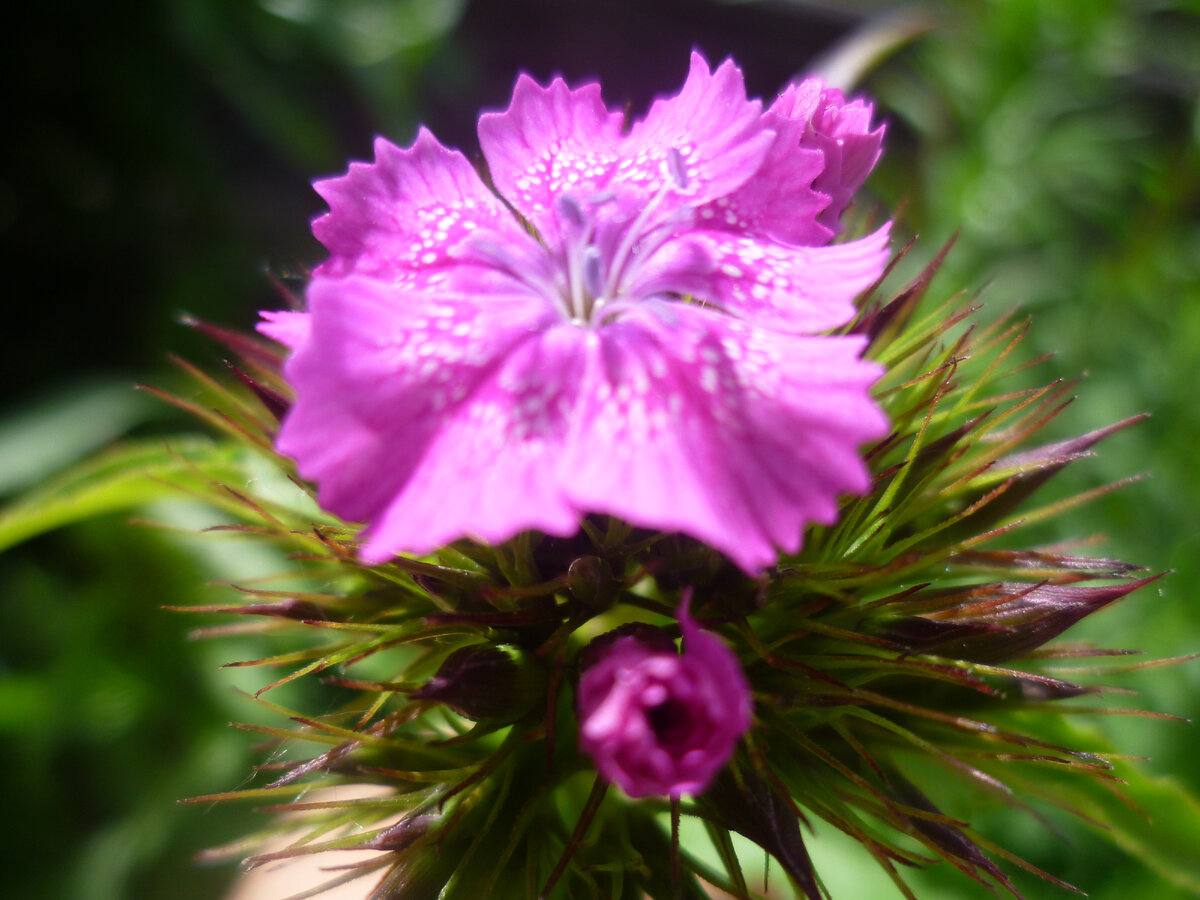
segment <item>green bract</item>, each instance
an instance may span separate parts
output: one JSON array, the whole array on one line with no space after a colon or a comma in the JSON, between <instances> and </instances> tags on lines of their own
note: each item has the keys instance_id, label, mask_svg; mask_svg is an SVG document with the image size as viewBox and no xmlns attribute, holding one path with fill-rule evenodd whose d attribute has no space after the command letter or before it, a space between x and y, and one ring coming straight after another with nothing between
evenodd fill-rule
<instances>
[{"instance_id":1,"label":"green bract","mask_svg":"<svg viewBox=\"0 0 1200 900\"><path fill-rule=\"evenodd\" d=\"M909 898L902 869L945 861L976 881L1017 893L1009 874L1021 867L1060 885L964 821L964 794L1030 811L1058 808L1107 828L1114 841L1185 884L1200 885L1200 865L1168 825L1142 822L1115 797L1158 803L1169 790L1113 755L1074 717L1096 711L1097 677L1130 670L1120 651L1058 641L1073 624L1153 580L1135 566L1066 547L1024 547L1025 530L1124 483L1040 503L1037 489L1133 418L1070 440L1048 442L1040 432L1066 406L1070 384L1022 388L1013 353L1028 323L972 324L974 311L953 301L915 315L941 254L915 281L887 300L869 293L847 330L870 337L869 356L888 369L876 392L894 431L866 452L875 482L869 494L844 500L837 525L809 529L800 552L754 579L693 539L638 530L606 517L590 517L574 538L549 538L527 532L496 548L462 541L427 557L367 566L357 559L358 528L323 514L270 447L288 397L273 345L201 325L235 354L237 380L220 381L192 367L201 397L176 401L222 432L218 442L131 446L28 498L0 516L0 535L10 542L53 524L135 502L166 485L203 498L228 515L220 531L285 548L292 562L275 580L231 587L229 601L195 610L238 617L277 653L230 663L265 671L255 699L277 722L243 726L267 743L253 784L193 801L244 800L284 817L257 837L249 865L331 850L376 850L312 889L371 875L374 898L703 897L702 881L744 898L762 896L744 874L734 834L765 848L802 897L827 896L804 842L810 823L822 821L855 839ZM728 765L697 798L630 801L605 784L577 746L574 690L581 649L595 636L632 621L674 629L674 611L687 591L697 620L734 651L754 695L754 722ZM301 679L324 681L337 702L299 711L275 704L273 690ZM699 823L711 846L677 840L677 823ZM211 855L242 857L243 844ZM347 785L375 789L348 797Z\"/></svg>"}]
</instances>

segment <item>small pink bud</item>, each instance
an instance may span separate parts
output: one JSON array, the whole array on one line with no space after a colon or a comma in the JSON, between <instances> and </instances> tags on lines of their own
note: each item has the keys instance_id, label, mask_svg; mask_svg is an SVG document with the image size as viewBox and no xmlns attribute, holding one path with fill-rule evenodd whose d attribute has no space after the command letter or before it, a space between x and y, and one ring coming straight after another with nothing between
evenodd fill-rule
<instances>
[{"instance_id":1,"label":"small pink bud","mask_svg":"<svg viewBox=\"0 0 1200 900\"><path fill-rule=\"evenodd\" d=\"M684 641L684 653L676 653L665 633L649 626L621 629L597 639L586 651L577 693L581 747L592 756L600 773L631 797L668 796L702 792L728 760L736 744L750 725L751 701L748 684L734 654L715 636L701 629L691 617L686 599L678 613Z\"/></svg>"}]
</instances>

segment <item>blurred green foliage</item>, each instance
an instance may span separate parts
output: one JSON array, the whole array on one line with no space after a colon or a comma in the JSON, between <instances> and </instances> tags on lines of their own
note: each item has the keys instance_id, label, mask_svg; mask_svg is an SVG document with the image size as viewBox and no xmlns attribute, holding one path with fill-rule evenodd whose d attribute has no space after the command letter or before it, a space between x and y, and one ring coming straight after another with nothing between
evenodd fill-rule
<instances>
[{"instance_id":1,"label":"blurred green foliage","mask_svg":"<svg viewBox=\"0 0 1200 900\"><path fill-rule=\"evenodd\" d=\"M261 273L265 256L284 269L320 260L306 221L321 208L306 181L339 169L378 131L403 141L432 111L453 122L508 92L480 75L488 35L470 31L473 15L495 10L495 4L409 0L159 0L22 28L7 61L18 85L0 181L0 226L22 296L42 320L37 340L5 342L11 368L2 388L11 413L0 422L0 492L9 495L126 432L151 435L189 427L156 406L121 397L132 376L163 383L158 364L168 347L215 364L216 352L172 324L178 310L246 327L258 307L278 305ZM1153 418L1102 447L1097 460L1064 475L1063 492L1144 471L1152 476L1073 516L1073 530L1047 539L1103 533L1101 552L1175 574L1088 625L1089 639L1166 656L1200 650L1200 621L1192 595L1200 577L1200 478L1192 472L1200 422L1200 13L1194 4L1159 0L945 0L924 5L934 29L878 66L864 83L890 121L887 158L869 185L887 209L907 199L902 226L922 236L913 260L927 258L956 229L962 234L940 279L941 292L981 287L990 313L1018 306L1034 315L1028 352L1057 354L1047 365L1062 378L1088 373L1060 428L1077 433L1146 410ZM225 723L256 715L230 688L258 682L216 666L248 654L236 639L189 642L196 620L161 611L163 605L210 602L220 590L211 581L252 577L279 563L236 541L199 540L186 533L216 519L188 503L162 503L138 512L181 529L130 527L122 512L39 537L0 557L0 794L20 828L1 844L8 891L24 898L212 898L233 872L192 868L190 855L254 827L241 808L178 808L176 798L235 786L254 759L246 740ZM1028 820L983 810L983 832L1102 899L1192 896L1114 853L1105 839L1071 826L1069 841ZM1123 751L1152 757L1144 766L1200 791L1200 763L1189 726L1120 720L1097 722ZM1148 707L1200 719L1200 664L1127 677ZM891 4L762 4L731 5L722 15L795 17L834 33ZM725 36L698 32L686 3L648 3L664 36L696 43L716 58L731 50ZM831 884L838 896L889 896L860 885L863 858L831 836L816 845L846 877ZM979 892L952 872L924 875L928 896L973 898ZM565 69L548 32L504 53ZM803 48L782 47L768 25L757 25L762 45L804 67ZM569 4L525 2L519 12L570 17ZM595 35L621 67L620 21L613 35ZM1022 879L1028 897L1060 896L1056 888ZM1170 787L1144 802L1170 816ZM66 387L36 399L30 391L66 379ZM95 381L97 370L121 376L86 388ZM647 96L676 83L645 85ZM757 59L738 54L751 74Z\"/></svg>"},{"instance_id":2,"label":"blurred green foliage","mask_svg":"<svg viewBox=\"0 0 1200 900\"><path fill-rule=\"evenodd\" d=\"M979 288L989 310L1020 309L1033 315L1029 354L1055 354L1044 368L1063 378L1082 376L1075 410L1064 416L1066 428L1092 427L1147 410L1151 419L1099 451L1099 458L1074 475L1092 484L1145 472L1149 480L1106 498L1073 526L1106 535L1106 551L1158 570L1174 570L1158 597L1134 601L1097 620L1090 636L1169 655L1194 649L1198 621L1190 599L1200 557L1200 529L1192 454L1200 439L1200 411L1194 401L1200 356L1200 15L1176 3L1085 0L1049 4L1026 0L946 4L941 28L875 75L868 85L893 119L893 150L873 184L888 200L911 199L902 222L935 246L959 229L962 234L947 263L943 288ZM1168 678L1146 679L1149 702L1193 717L1200 712L1199 673L1184 666ZM1163 770L1188 770L1193 784L1200 784L1200 767L1182 739L1175 750L1154 753Z\"/></svg>"},{"instance_id":3,"label":"blurred green foliage","mask_svg":"<svg viewBox=\"0 0 1200 900\"><path fill-rule=\"evenodd\" d=\"M872 185L890 203L908 199L903 223L932 246L961 231L943 274L942 288L979 289L989 315L1016 307L1032 315L1027 354L1055 354L1040 370L1065 378L1082 376L1075 405L1058 427L1079 430L1148 410L1152 418L1098 449L1098 458L1068 474L1058 487L1063 493L1144 472L1149 478L1101 499L1046 539L1065 540L1095 533L1101 552L1172 573L1163 583L1085 624L1076 634L1105 646L1133 647L1159 657L1200 650L1200 615L1196 613L1195 586L1200 578L1200 484L1192 463L1200 438L1200 412L1194 399L1200 379L1200 10L1193 4L1123 0L999 0L936 4L936 30L871 75L866 85L892 119L890 152ZM1098 838L1072 829L1072 841L1053 838L1032 823L1003 817L989 833L1036 864L1104 898L1193 896L1179 886L1158 883ZM1174 775L1196 792L1200 784L1193 728L1111 720L1096 722L1123 751L1150 757L1143 770ZM1121 685L1138 690L1131 704L1200 718L1200 667L1193 663L1128 678ZM933 877L937 897L971 896L970 891ZM1024 885L1032 897L1057 895L1048 885ZM1180 838L1200 848L1200 834L1184 833Z\"/></svg>"}]
</instances>

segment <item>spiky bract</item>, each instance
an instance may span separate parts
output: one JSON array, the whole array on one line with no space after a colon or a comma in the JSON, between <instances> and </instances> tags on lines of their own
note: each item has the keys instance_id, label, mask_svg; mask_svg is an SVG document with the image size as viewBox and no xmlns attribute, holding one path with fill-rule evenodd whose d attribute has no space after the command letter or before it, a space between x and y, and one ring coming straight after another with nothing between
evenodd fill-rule
<instances>
[{"instance_id":1,"label":"spiky bract","mask_svg":"<svg viewBox=\"0 0 1200 900\"><path fill-rule=\"evenodd\" d=\"M1060 547L1018 549L1023 528L1062 513L1113 485L1039 506L1030 496L1045 481L1128 421L1069 440L1045 444L1038 435L1066 404L1070 384L1022 388L1014 353L1026 324L971 325L973 311L952 300L919 318L914 314L941 257L886 303L868 294L848 331L869 336L869 355L888 369L876 392L894 431L867 452L875 483L868 495L844 500L836 526L810 528L800 553L755 579L692 539L637 530L607 517L590 517L572 539L524 534L496 548L461 541L428 557L367 566L358 559L356 526L313 516L311 506L273 502L226 482L210 485L223 506L240 514L231 529L291 547L296 567L279 586L242 586L237 601L206 609L257 618L260 633L305 635L304 648L241 663L283 672L258 692L256 701L279 712L280 726L252 727L274 747L254 786L197 800L243 799L280 814L289 842L249 857L252 864L332 849L377 849L376 858L330 874L331 884L374 873L373 898L703 897L699 880L751 897L730 834L738 832L769 851L801 893L815 900L826 893L801 839L805 823L819 819L854 837L910 897L898 870L943 859L982 883L1017 891L997 861L1032 868L937 805L970 789L1022 808L1032 799L1085 815L1082 787L1117 783L1109 759L1059 740L1061 716L1081 709L1067 701L1099 690L1057 671L1063 661L1118 652L1050 642L1083 618L1147 583L1134 566ZM727 768L696 798L630 801L605 785L577 745L573 692L581 649L596 635L633 620L677 629L672 612L689 589L696 618L735 651L754 693L755 722ZM273 346L208 328L238 355L237 374L255 396L201 376L210 398L190 407L280 468L270 449L287 393ZM299 678L321 679L340 690L344 708L317 716L273 707L270 689ZM670 823L696 816L712 839L713 853L677 844ZM372 785L380 792L355 800L321 788ZM493 676L526 692L499 703Z\"/></svg>"}]
</instances>

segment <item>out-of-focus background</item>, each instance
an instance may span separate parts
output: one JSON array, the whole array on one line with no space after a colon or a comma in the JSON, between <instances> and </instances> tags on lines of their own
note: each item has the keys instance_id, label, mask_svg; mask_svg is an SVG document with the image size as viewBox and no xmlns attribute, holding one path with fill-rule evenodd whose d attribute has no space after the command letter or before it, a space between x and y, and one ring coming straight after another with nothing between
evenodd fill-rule
<instances>
[{"instance_id":1,"label":"out-of-focus background","mask_svg":"<svg viewBox=\"0 0 1200 900\"><path fill-rule=\"evenodd\" d=\"M904 7L892 3L747 0L119 0L106 4L28 4L8 22L0 199L0 246L6 258L0 417L0 502L126 435L173 434L195 426L131 386L138 380L171 385L168 351L219 368L221 353L178 323L181 312L248 329L257 309L281 306L270 276L289 281L323 258L307 224L323 207L308 182L368 156L375 133L406 144L422 121L447 143L472 151L477 110L504 106L516 73L602 80L608 103L638 111L682 82L690 48L742 64L751 93L770 98L788 79L819 65L873 96L888 126L887 153L862 200L887 213L905 200L899 232L921 235L913 258L926 259L956 230L962 231L936 292L984 288L985 318L1017 306L1034 317L1026 354L1054 352L1044 377L1085 377L1055 433L1062 437L1149 410L1151 419L1102 446L1099 457L1063 475L1065 492L1144 472L1150 476L1071 516L1062 534L1106 536L1096 549L1173 575L1087 623L1084 637L1165 657L1200 650L1200 477L1195 473L1200 430L1200 7L1182 0L951 0ZM178 806L177 798L236 787L257 755L228 721L254 715L232 689L262 682L218 665L251 654L233 641L188 641L194 620L161 607L215 601L220 581L260 567L248 546L191 539L187 510L152 505L137 514L179 525L180 532L130 525L127 512L41 535L0 556L0 801L11 824L0 853L5 896L89 900L220 898L236 871L192 865L197 850L232 840L258 825L247 806ZM1168 876L1151 874L1082 825L1054 835L1026 817L981 809L985 834L1101 898L1192 897ZM1122 749L1200 793L1196 727L1123 719L1104 723ZM1200 663L1126 678L1136 704L1200 719ZM813 846L819 869L840 898L895 896L851 847L822 833ZM913 879L923 897L976 898L979 887L944 867ZM1029 898L1067 896L1027 878L1019 882Z\"/></svg>"}]
</instances>

